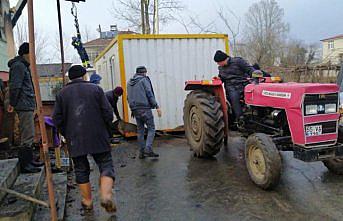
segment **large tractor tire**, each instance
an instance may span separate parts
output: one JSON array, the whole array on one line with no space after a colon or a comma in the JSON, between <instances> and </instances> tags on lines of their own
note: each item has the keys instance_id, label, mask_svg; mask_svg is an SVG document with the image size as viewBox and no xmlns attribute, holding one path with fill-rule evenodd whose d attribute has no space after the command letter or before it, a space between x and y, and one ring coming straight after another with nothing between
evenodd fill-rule
<instances>
[{"instance_id":1,"label":"large tractor tire","mask_svg":"<svg viewBox=\"0 0 343 221\"><path fill-rule=\"evenodd\" d=\"M196 157L208 157L216 155L220 150L223 145L224 133L224 123L223 114L222 110L221 105L212 94L199 90L189 92L184 103L184 115L183 117L186 137Z\"/></svg>"},{"instance_id":2,"label":"large tractor tire","mask_svg":"<svg viewBox=\"0 0 343 221\"><path fill-rule=\"evenodd\" d=\"M265 190L269 190L278 185L280 178L281 174L282 164L281 157L279 152L271 138L267 135L262 133L257 133L249 136L246 142L245 152L245 156L246 166L250 176L252 180L256 185Z\"/></svg>"}]
</instances>

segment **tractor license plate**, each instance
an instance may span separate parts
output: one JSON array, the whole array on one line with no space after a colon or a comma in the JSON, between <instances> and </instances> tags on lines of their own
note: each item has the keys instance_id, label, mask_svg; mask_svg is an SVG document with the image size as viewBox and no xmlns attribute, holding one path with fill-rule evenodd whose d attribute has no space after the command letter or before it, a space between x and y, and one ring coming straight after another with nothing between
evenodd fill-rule
<instances>
[{"instance_id":1,"label":"tractor license plate","mask_svg":"<svg viewBox=\"0 0 343 221\"><path fill-rule=\"evenodd\" d=\"M322 134L322 125L315 125L311 126L306 126L306 136L317 136Z\"/></svg>"}]
</instances>

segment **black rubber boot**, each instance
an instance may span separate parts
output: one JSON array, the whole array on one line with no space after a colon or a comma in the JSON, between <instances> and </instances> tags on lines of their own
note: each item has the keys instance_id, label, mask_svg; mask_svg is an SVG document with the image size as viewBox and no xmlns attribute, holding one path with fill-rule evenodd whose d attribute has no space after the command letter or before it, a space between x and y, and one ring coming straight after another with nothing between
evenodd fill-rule
<instances>
[{"instance_id":1,"label":"black rubber boot","mask_svg":"<svg viewBox=\"0 0 343 221\"><path fill-rule=\"evenodd\" d=\"M36 173L41 171L41 169L39 168L37 168L32 165L31 166L32 156L32 149L29 147L20 147L19 151L18 152L18 156L19 160L20 168L21 173Z\"/></svg>"}]
</instances>

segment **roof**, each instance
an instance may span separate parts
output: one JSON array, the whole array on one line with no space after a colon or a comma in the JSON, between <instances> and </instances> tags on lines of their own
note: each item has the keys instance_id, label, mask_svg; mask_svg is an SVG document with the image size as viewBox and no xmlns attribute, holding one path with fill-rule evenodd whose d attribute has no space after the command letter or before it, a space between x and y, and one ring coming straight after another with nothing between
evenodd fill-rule
<instances>
[{"instance_id":1,"label":"roof","mask_svg":"<svg viewBox=\"0 0 343 221\"><path fill-rule=\"evenodd\" d=\"M340 38L343 38L343 34L339 34L341 35L338 35L324 39L320 40L321 41L325 41L332 40Z\"/></svg>"},{"instance_id":2,"label":"roof","mask_svg":"<svg viewBox=\"0 0 343 221\"><path fill-rule=\"evenodd\" d=\"M84 42L84 46L88 47L91 46L106 46L111 42L113 38L99 38L92 40L85 43ZM136 34L135 32L129 31L118 31L118 34Z\"/></svg>"},{"instance_id":3,"label":"roof","mask_svg":"<svg viewBox=\"0 0 343 221\"><path fill-rule=\"evenodd\" d=\"M215 39L213 38L221 39L225 40L226 49L227 53L229 52L228 35L226 34L120 34L115 37L107 46L95 59L95 63L102 57L119 41L126 40L139 39L143 40L150 39Z\"/></svg>"},{"instance_id":4,"label":"roof","mask_svg":"<svg viewBox=\"0 0 343 221\"><path fill-rule=\"evenodd\" d=\"M61 65L60 63L57 63L53 64L37 64L37 72L40 77L54 77L61 76ZM72 63L66 63L64 64L65 72L71 67Z\"/></svg>"},{"instance_id":5,"label":"roof","mask_svg":"<svg viewBox=\"0 0 343 221\"><path fill-rule=\"evenodd\" d=\"M112 39L105 39L97 38L99 39L95 39L88 42L84 43L84 46L88 47L91 46L106 46L110 43Z\"/></svg>"}]
</instances>

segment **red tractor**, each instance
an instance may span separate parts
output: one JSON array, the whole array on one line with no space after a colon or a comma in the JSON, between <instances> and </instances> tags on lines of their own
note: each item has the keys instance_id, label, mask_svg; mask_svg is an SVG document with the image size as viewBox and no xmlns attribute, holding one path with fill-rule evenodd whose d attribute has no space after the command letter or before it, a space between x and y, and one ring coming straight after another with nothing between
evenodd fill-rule
<instances>
[{"instance_id":1,"label":"red tractor","mask_svg":"<svg viewBox=\"0 0 343 221\"><path fill-rule=\"evenodd\" d=\"M339 111L339 90L336 84L290 83L275 83L276 77L256 78L245 87L241 102L244 116L238 123L238 129L246 137L245 152L246 167L253 182L263 189L271 189L279 183L282 165L280 151L294 151L294 157L305 162L322 161L329 170L337 174L343 174L343 134L338 124L340 116ZM223 145L227 145L228 130L232 125L232 112L225 95L221 80L215 78L211 80L191 81L186 82L185 90L192 91L187 95L184 105L184 122L186 137L196 157L208 157L217 154Z\"/></svg>"}]
</instances>

